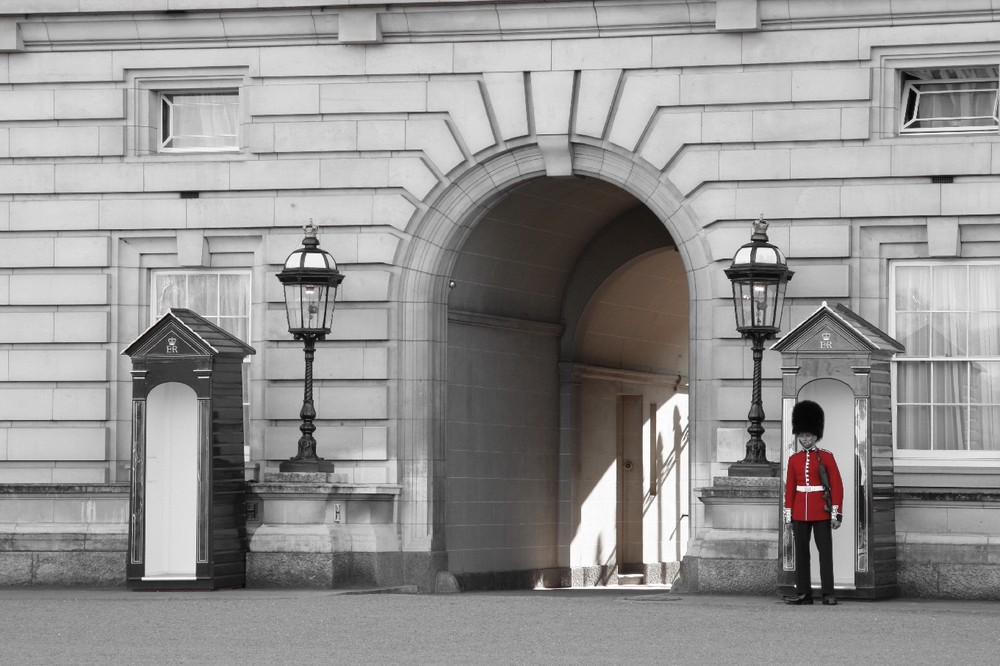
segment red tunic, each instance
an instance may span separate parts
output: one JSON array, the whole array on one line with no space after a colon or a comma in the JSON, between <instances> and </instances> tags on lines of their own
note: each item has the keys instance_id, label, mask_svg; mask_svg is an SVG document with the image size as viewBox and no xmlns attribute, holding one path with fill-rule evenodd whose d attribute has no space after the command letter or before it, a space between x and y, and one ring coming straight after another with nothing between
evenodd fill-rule
<instances>
[{"instance_id":1,"label":"red tunic","mask_svg":"<svg viewBox=\"0 0 1000 666\"><path fill-rule=\"evenodd\" d=\"M827 471L831 493L831 502L835 512L842 512L843 490L842 478L833 455L830 451L814 448L809 451L802 450L789 457L786 480L784 508L791 509L792 520L801 521L811 521L830 520L832 514L824 508L825 501L817 457L819 457Z\"/></svg>"}]
</instances>

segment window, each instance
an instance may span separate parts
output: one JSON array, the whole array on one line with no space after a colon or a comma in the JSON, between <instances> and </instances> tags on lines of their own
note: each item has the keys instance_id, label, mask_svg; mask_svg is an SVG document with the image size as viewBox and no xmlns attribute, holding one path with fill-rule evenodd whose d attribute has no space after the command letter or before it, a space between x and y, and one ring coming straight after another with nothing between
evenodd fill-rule
<instances>
[{"instance_id":1,"label":"window","mask_svg":"<svg viewBox=\"0 0 1000 666\"><path fill-rule=\"evenodd\" d=\"M246 272L182 272L156 271L153 275L152 284L153 322L173 307L188 308L249 344L250 318L250 275Z\"/></svg>"},{"instance_id":2,"label":"window","mask_svg":"<svg viewBox=\"0 0 1000 666\"><path fill-rule=\"evenodd\" d=\"M239 146L237 133L239 98L237 92L197 93L161 93L160 98L161 113L160 132L160 148L164 151L205 151L236 150Z\"/></svg>"},{"instance_id":3,"label":"window","mask_svg":"<svg viewBox=\"0 0 1000 666\"><path fill-rule=\"evenodd\" d=\"M164 271L154 271L151 278L151 324L173 307L186 308L191 310L249 344L250 336L250 295L251 279L248 271ZM244 455L246 461L250 460L250 427L249 364L252 357L248 356L244 361L242 368L243 381Z\"/></svg>"},{"instance_id":4,"label":"window","mask_svg":"<svg viewBox=\"0 0 1000 666\"><path fill-rule=\"evenodd\" d=\"M895 359L896 448L899 452L917 457L961 457L1000 458L1000 289L1000 263L935 263L901 262L894 265L892 275L894 337L905 346L906 352Z\"/></svg>"},{"instance_id":5,"label":"window","mask_svg":"<svg viewBox=\"0 0 1000 666\"><path fill-rule=\"evenodd\" d=\"M901 124L900 131L905 134L924 133L996 131L1000 126L998 115L998 86L1000 75L996 66L974 66L953 68L937 68L906 70L902 74Z\"/></svg>"},{"instance_id":6,"label":"window","mask_svg":"<svg viewBox=\"0 0 1000 666\"><path fill-rule=\"evenodd\" d=\"M190 155L195 160L216 154L225 160L240 152L242 125L248 120L243 90L247 84L247 67L187 67L178 68L127 70L126 75L127 86L126 111L129 130L127 137L129 154L140 158L163 155L185 159L180 155Z\"/></svg>"}]
</instances>

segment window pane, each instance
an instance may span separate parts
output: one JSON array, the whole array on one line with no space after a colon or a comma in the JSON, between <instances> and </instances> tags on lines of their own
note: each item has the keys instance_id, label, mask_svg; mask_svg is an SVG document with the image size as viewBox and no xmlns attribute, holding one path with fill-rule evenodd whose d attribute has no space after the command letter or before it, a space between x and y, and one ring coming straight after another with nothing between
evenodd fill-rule
<instances>
[{"instance_id":1,"label":"window pane","mask_svg":"<svg viewBox=\"0 0 1000 666\"><path fill-rule=\"evenodd\" d=\"M900 406L897 411L897 445L898 449L915 450L931 450L930 436L931 431L930 422L930 406Z\"/></svg>"},{"instance_id":2,"label":"window pane","mask_svg":"<svg viewBox=\"0 0 1000 666\"><path fill-rule=\"evenodd\" d=\"M949 403L968 403L968 364L963 362L957 363L935 363L933 367L933 400L934 404Z\"/></svg>"},{"instance_id":3,"label":"window pane","mask_svg":"<svg viewBox=\"0 0 1000 666\"><path fill-rule=\"evenodd\" d=\"M1000 362L974 362L969 364L971 381L970 386L971 395L970 402L981 404L993 404L1000 405Z\"/></svg>"},{"instance_id":4,"label":"window pane","mask_svg":"<svg viewBox=\"0 0 1000 666\"><path fill-rule=\"evenodd\" d=\"M981 451L1000 451L1000 406L990 406L986 407L970 407L970 449Z\"/></svg>"},{"instance_id":5,"label":"window pane","mask_svg":"<svg viewBox=\"0 0 1000 666\"><path fill-rule=\"evenodd\" d=\"M969 356L1000 356L1000 313L970 313Z\"/></svg>"},{"instance_id":6,"label":"window pane","mask_svg":"<svg viewBox=\"0 0 1000 666\"><path fill-rule=\"evenodd\" d=\"M911 357L926 357L930 355L930 340L931 336L930 323L930 315L925 313L919 314L899 314L896 318L896 324L895 339L905 346L905 355Z\"/></svg>"},{"instance_id":7,"label":"window pane","mask_svg":"<svg viewBox=\"0 0 1000 666\"><path fill-rule=\"evenodd\" d=\"M925 311L930 309L930 267L922 266L898 266L895 272L895 306L897 311Z\"/></svg>"},{"instance_id":8,"label":"window pane","mask_svg":"<svg viewBox=\"0 0 1000 666\"><path fill-rule=\"evenodd\" d=\"M933 406L932 410L933 428L933 450L963 450L967 449L965 426L968 408L956 406Z\"/></svg>"},{"instance_id":9,"label":"window pane","mask_svg":"<svg viewBox=\"0 0 1000 666\"><path fill-rule=\"evenodd\" d=\"M968 327L968 314L964 313L932 313L932 326L931 355L938 357L966 356Z\"/></svg>"},{"instance_id":10,"label":"window pane","mask_svg":"<svg viewBox=\"0 0 1000 666\"><path fill-rule=\"evenodd\" d=\"M168 274L157 274L154 279L154 292L153 315L154 319L160 317L173 307L182 307L187 300L186 275Z\"/></svg>"},{"instance_id":11,"label":"window pane","mask_svg":"<svg viewBox=\"0 0 1000 666\"><path fill-rule=\"evenodd\" d=\"M898 403L930 403L930 372L931 364L922 362L918 363L899 363L897 376L898 386Z\"/></svg>"},{"instance_id":12,"label":"window pane","mask_svg":"<svg viewBox=\"0 0 1000 666\"><path fill-rule=\"evenodd\" d=\"M188 278L188 308L207 318L212 318L219 314L218 309L218 300L219 278L218 274L190 274Z\"/></svg>"},{"instance_id":13,"label":"window pane","mask_svg":"<svg viewBox=\"0 0 1000 666\"><path fill-rule=\"evenodd\" d=\"M248 313L249 303L249 281L246 276L235 274L222 274L220 278L219 288L220 292L219 314L226 316L244 316Z\"/></svg>"},{"instance_id":14,"label":"window pane","mask_svg":"<svg viewBox=\"0 0 1000 666\"><path fill-rule=\"evenodd\" d=\"M216 322L219 327L225 330L241 340L245 341L249 341L248 326L248 321L246 318L226 317L220 317Z\"/></svg>"},{"instance_id":15,"label":"window pane","mask_svg":"<svg viewBox=\"0 0 1000 666\"><path fill-rule=\"evenodd\" d=\"M1000 265L972 265L969 270L969 290L971 309L978 310L1000 311L1000 290L998 286L1000 282Z\"/></svg>"},{"instance_id":16,"label":"window pane","mask_svg":"<svg viewBox=\"0 0 1000 666\"><path fill-rule=\"evenodd\" d=\"M931 309L935 311L961 311L968 310L968 281L967 268L963 266L935 266L932 271L932 290Z\"/></svg>"}]
</instances>

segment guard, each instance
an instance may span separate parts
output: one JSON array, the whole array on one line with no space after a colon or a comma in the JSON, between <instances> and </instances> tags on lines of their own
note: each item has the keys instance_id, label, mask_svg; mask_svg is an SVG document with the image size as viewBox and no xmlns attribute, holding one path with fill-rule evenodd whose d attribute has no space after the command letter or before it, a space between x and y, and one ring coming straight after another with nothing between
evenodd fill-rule
<instances>
[{"instance_id":1,"label":"guard","mask_svg":"<svg viewBox=\"0 0 1000 666\"><path fill-rule=\"evenodd\" d=\"M792 431L797 443L803 449L789 457L785 489L784 520L793 526L796 572L796 594L785 599L786 603L794 605L812 605L810 557L810 536L814 534L819 555L822 601L823 605L836 605L833 582L832 530L840 527L842 520L843 483L833 453L815 446L824 433L825 414L820 405L812 401L805 400L797 403L792 410Z\"/></svg>"}]
</instances>

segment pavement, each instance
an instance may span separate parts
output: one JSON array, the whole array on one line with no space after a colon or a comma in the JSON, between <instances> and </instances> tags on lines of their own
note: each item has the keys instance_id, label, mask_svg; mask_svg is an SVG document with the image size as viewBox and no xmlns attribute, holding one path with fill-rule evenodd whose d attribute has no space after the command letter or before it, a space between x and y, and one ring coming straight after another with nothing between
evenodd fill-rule
<instances>
[{"instance_id":1,"label":"pavement","mask_svg":"<svg viewBox=\"0 0 1000 666\"><path fill-rule=\"evenodd\" d=\"M1000 602L914 600L844 601L837 607L784 605L780 598L678 594L657 586L461 593L446 595L402 594L408 590L232 590L208 592L137 592L116 588L0 588L0 664L366 664L863 664L919 664L998 663Z\"/></svg>"}]
</instances>

